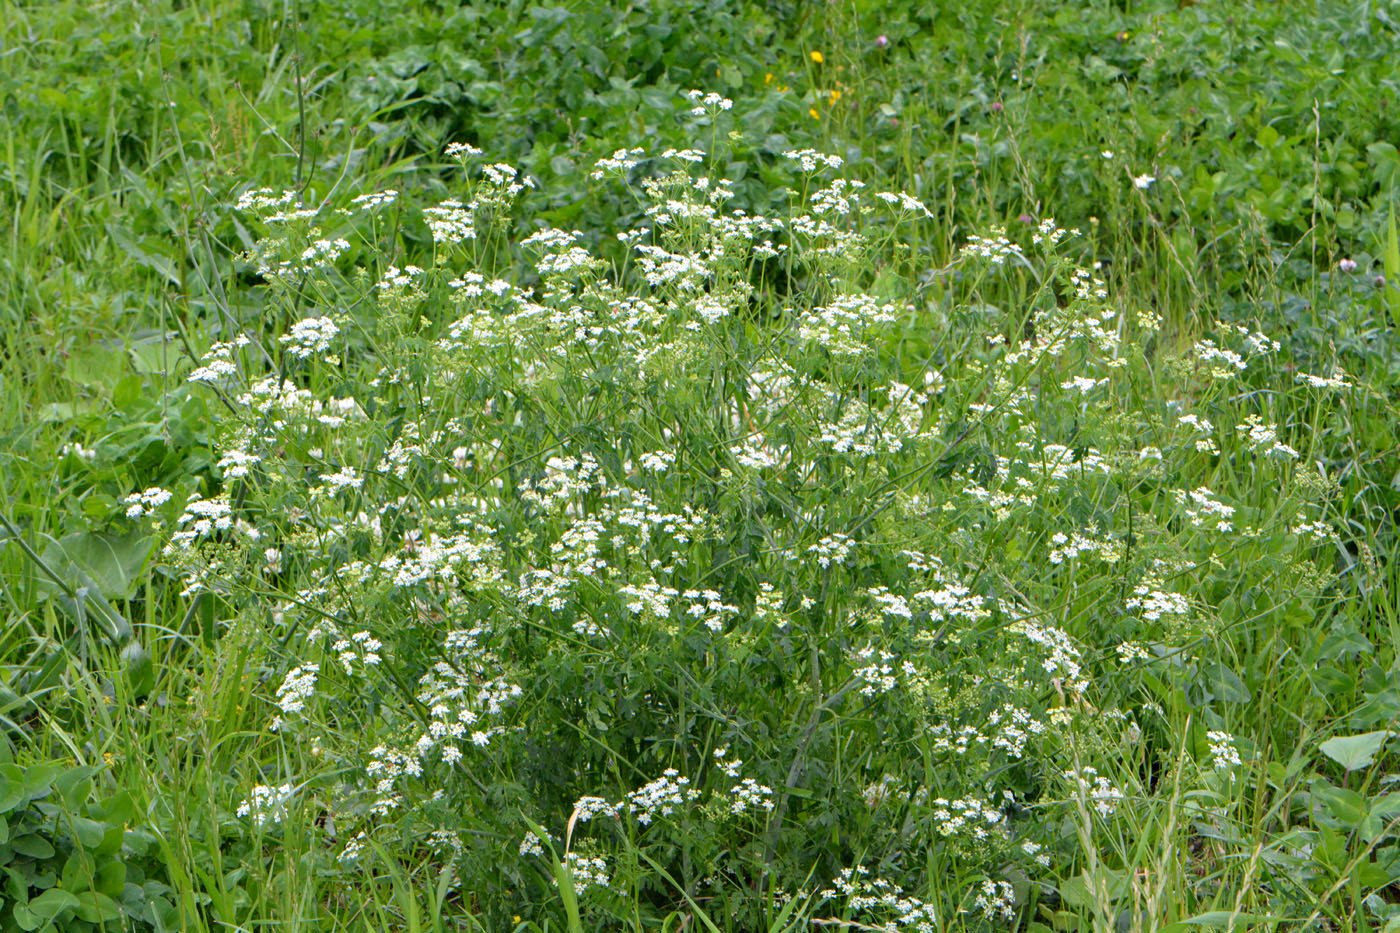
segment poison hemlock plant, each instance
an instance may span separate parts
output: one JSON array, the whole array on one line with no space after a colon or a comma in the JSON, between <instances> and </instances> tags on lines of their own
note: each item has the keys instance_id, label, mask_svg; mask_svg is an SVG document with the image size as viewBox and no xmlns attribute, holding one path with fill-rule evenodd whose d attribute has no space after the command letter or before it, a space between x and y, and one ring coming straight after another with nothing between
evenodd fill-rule
<instances>
[{"instance_id":1,"label":"poison hemlock plant","mask_svg":"<svg viewBox=\"0 0 1400 933\"><path fill-rule=\"evenodd\" d=\"M237 809L249 833L274 846L288 821L325 828L320 842L351 883L375 877L377 863L434 865L450 903L491 927L520 916L648 925L688 907L751 929L778 906L800 900L808 914L913 929L951 917L973 930L1072 904L1101 919L1151 903L1117 882L1134 858L1121 850L1156 793L1221 794L1251 766L1251 740L1231 734L1230 709L1252 696L1217 646L1232 639L1291 632L1328 584L1315 550L1330 541L1322 479L1248 386L1299 396L1352 391L1344 373L1292 377L1276 368L1277 341L1249 327L1216 325L1209 336L1173 349L1153 312L1122 312L1098 277L1072 260L1078 233L1044 220L1021 241L1000 230L969 238L931 295L866 263L929 219L921 201L843 176L843 159L810 151L786 153L791 210L767 216L728 209L725 144L706 130L730 102L695 91L683 107L698 136L694 149L617 152L596 166L597 189L637 197L642 224L618 234L626 259L611 263L585 248L579 235L511 215L530 177L460 144L464 189L427 206L390 191L322 212L287 193L249 191L238 205L263 234L249 254L286 329L269 337L255 322L208 349L188 378L217 396L220 488L191 499L169 530L164 558L192 598L215 600L229 620L220 645L262 659L266 731L251 749L290 748L309 770L257 768ZM385 211L419 211L435 243L427 263L407 264L381 236ZM755 267L767 261L802 270L809 287L770 313L755 313ZM1195 720L1200 741L1184 748L1169 738ZM1023 315L996 311L1008 295L1024 295ZM1178 388L1164 399L1143 389L1165 377Z\"/></svg>"}]
</instances>

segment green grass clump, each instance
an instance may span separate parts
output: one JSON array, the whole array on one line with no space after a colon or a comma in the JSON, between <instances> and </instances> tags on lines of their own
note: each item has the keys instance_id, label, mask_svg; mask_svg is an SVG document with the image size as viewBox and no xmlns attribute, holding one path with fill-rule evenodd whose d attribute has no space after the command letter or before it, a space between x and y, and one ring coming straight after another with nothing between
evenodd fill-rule
<instances>
[{"instance_id":1,"label":"green grass clump","mask_svg":"<svg viewBox=\"0 0 1400 933\"><path fill-rule=\"evenodd\" d=\"M0 643L1 928L460 930L1386 930L1400 927L1396 720L1396 244L1388 112L1363 105L1391 91L1384 11L1330 5L1298 18L1269 6L968 4L951 10L857 3L586 6L225 2L24 5L0 0L8 158L0 173L10 247L0 262L0 587L9 624Z\"/></svg>"}]
</instances>

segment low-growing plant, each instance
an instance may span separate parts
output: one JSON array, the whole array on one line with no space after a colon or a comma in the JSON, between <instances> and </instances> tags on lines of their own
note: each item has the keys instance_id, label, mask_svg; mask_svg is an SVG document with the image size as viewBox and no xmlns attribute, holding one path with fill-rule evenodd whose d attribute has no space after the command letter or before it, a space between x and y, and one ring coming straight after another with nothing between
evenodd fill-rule
<instances>
[{"instance_id":1,"label":"low-growing plant","mask_svg":"<svg viewBox=\"0 0 1400 933\"><path fill-rule=\"evenodd\" d=\"M126 828L134 816L130 796L120 792L98 800L93 798L95 769L46 762L26 765L0 763L0 869L7 875L0 907L0 930L48 933L107 930L161 930L174 928L174 909L169 899L169 889L160 879L146 876L140 855L148 840Z\"/></svg>"}]
</instances>

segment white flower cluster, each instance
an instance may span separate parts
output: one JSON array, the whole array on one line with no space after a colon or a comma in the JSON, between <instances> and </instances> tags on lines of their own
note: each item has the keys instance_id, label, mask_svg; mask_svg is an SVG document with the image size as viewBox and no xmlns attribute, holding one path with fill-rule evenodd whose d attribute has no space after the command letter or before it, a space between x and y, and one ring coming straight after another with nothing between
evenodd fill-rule
<instances>
[{"instance_id":1,"label":"white flower cluster","mask_svg":"<svg viewBox=\"0 0 1400 933\"><path fill-rule=\"evenodd\" d=\"M622 175L639 164L646 154L645 150L640 148L627 149L623 148L615 151L611 156L599 159L595 164L595 168L590 177L595 180L601 180L609 174L617 174Z\"/></svg>"},{"instance_id":2,"label":"white flower cluster","mask_svg":"<svg viewBox=\"0 0 1400 933\"><path fill-rule=\"evenodd\" d=\"M1196 451L1214 454L1219 454L1219 449L1213 435L1215 429L1213 424L1209 420L1192 413L1178 416L1178 423L1190 428L1194 436L1194 444Z\"/></svg>"},{"instance_id":3,"label":"white flower cluster","mask_svg":"<svg viewBox=\"0 0 1400 933\"><path fill-rule=\"evenodd\" d=\"M972 593L968 586L941 579L942 586L914 593L912 598L916 606L928 612L931 623L940 623L950 620L960 620L972 623L988 618L991 611L984 596Z\"/></svg>"},{"instance_id":4,"label":"white flower cluster","mask_svg":"<svg viewBox=\"0 0 1400 933\"><path fill-rule=\"evenodd\" d=\"M1344 390L1354 387L1354 384L1346 372L1337 367L1330 376L1320 376L1301 372L1295 373L1295 382L1307 385L1312 388L1317 389Z\"/></svg>"},{"instance_id":5,"label":"white flower cluster","mask_svg":"<svg viewBox=\"0 0 1400 933\"><path fill-rule=\"evenodd\" d=\"M995 727L991 740L991 748L1003 750L1010 758L1021 759L1024 755L1027 743L1032 736L1043 734L1046 729L1045 723L1033 717L1027 710L1010 703L1006 703L990 712L987 718L989 725Z\"/></svg>"},{"instance_id":6,"label":"white flower cluster","mask_svg":"<svg viewBox=\"0 0 1400 933\"><path fill-rule=\"evenodd\" d=\"M1060 564L1066 560L1073 560L1083 554L1090 554L1109 564L1116 564L1124 557L1124 544L1120 541L1092 538L1075 533L1071 538L1062 533L1055 533L1050 542L1055 546L1048 558L1052 564Z\"/></svg>"},{"instance_id":7,"label":"white flower cluster","mask_svg":"<svg viewBox=\"0 0 1400 933\"><path fill-rule=\"evenodd\" d=\"M664 586L655 582L647 582L640 585L624 585L618 589L618 594L628 598L624 604L631 613L656 620L667 618L670 613L671 601L679 596L679 591L673 588Z\"/></svg>"},{"instance_id":8,"label":"white flower cluster","mask_svg":"<svg viewBox=\"0 0 1400 933\"><path fill-rule=\"evenodd\" d=\"M414 744L414 753L423 760L435 752L445 764L452 765L462 760L462 742L469 739L476 748L487 748L493 738L505 731L503 726L480 728L482 718L497 717L523 693L522 688L496 672L498 663L493 653L482 647L483 629L451 631L443 641L443 659L434 665L419 679L417 699L428 709L429 719L427 726Z\"/></svg>"},{"instance_id":9,"label":"white flower cluster","mask_svg":"<svg viewBox=\"0 0 1400 933\"><path fill-rule=\"evenodd\" d=\"M974 797L967 797L950 801L944 798L935 798L931 803L935 830L943 837L963 836L980 842L990 838L993 830L1003 830L1006 818L1003 812L986 800Z\"/></svg>"},{"instance_id":10,"label":"white flower cluster","mask_svg":"<svg viewBox=\"0 0 1400 933\"><path fill-rule=\"evenodd\" d=\"M1337 538L1336 532L1327 522L1320 520L1299 522L1290 529L1291 533L1297 536L1306 537L1318 542L1333 541Z\"/></svg>"},{"instance_id":11,"label":"white flower cluster","mask_svg":"<svg viewBox=\"0 0 1400 933\"><path fill-rule=\"evenodd\" d=\"M750 809L761 809L769 811L774 810L773 792L770 787L760 784L753 778L744 778L731 789L732 800L730 806L730 811L734 814L741 814Z\"/></svg>"},{"instance_id":12,"label":"white flower cluster","mask_svg":"<svg viewBox=\"0 0 1400 933\"><path fill-rule=\"evenodd\" d=\"M369 811L375 815L386 815L402 804L402 798L395 788L399 779L404 776L419 777L422 773L422 766L419 759L400 750L381 745L370 750L370 761L366 766L366 773L375 783L376 798Z\"/></svg>"},{"instance_id":13,"label":"white flower cluster","mask_svg":"<svg viewBox=\"0 0 1400 933\"><path fill-rule=\"evenodd\" d=\"M738 607L723 602L718 592L708 589L703 591L689 590L682 592L682 598L690 601L690 605L685 610L686 615L699 621L714 634L721 634L724 630L727 620L738 613Z\"/></svg>"},{"instance_id":14,"label":"white flower cluster","mask_svg":"<svg viewBox=\"0 0 1400 933\"><path fill-rule=\"evenodd\" d=\"M602 798L594 796L585 796L578 799L575 803L573 811L573 819L580 823L587 823L595 816L599 815L617 818L621 804L611 803Z\"/></svg>"},{"instance_id":15,"label":"white flower cluster","mask_svg":"<svg viewBox=\"0 0 1400 933\"><path fill-rule=\"evenodd\" d=\"M390 292L409 289L425 274L423 268L413 265L409 265L402 269L390 264L385 270L377 284L377 288L382 292Z\"/></svg>"},{"instance_id":16,"label":"white flower cluster","mask_svg":"<svg viewBox=\"0 0 1400 933\"><path fill-rule=\"evenodd\" d=\"M236 817L251 817L255 825L260 827L282 822L287 814L287 803L293 795L294 787L290 783L277 786L256 785L250 791L248 797L236 808Z\"/></svg>"},{"instance_id":17,"label":"white flower cluster","mask_svg":"<svg viewBox=\"0 0 1400 933\"><path fill-rule=\"evenodd\" d=\"M1059 227L1054 218L1044 218L1038 224L1036 230L1032 235L1032 242L1038 245L1047 243L1052 246L1057 245L1066 237L1076 237L1080 235L1079 228L1071 228L1067 229Z\"/></svg>"},{"instance_id":18,"label":"white flower cluster","mask_svg":"<svg viewBox=\"0 0 1400 933\"><path fill-rule=\"evenodd\" d=\"M1106 386L1109 382L1108 377L1097 379L1081 376L1076 376L1061 383L1061 388L1071 390L1087 396L1099 388Z\"/></svg>"},{"instance_id":19,"label":"white flower cluster","mask_svg":"<svg viewBox=\"0 0 1400 933\"><path fill-rule=\"evenodd\" d=\"M799 319L798 332L800 338L819 345L835 357L856 357L872 352L874 348L867 335L879 325L895 323L906 309L864 294L855 294L836 298L827 305L814 308Z\"/></svg>"},{"instance_id":20,"label":"white flower cluster","mask_svg":"<svg viewBox=\"0 0 1400 933\"><path fill-rule=\"evenodd\" d=\"M823 154L811 149L800 149L798 150L788 150L783 153L784 158L797 163L802 172L814 172L824 168L839 169L845 162L840 156Z\"/></svg>"},{"instance_id":21,"label":"white flower cluster","mask_svg":"<svg viewBox=\"0 0 1400 933\"><path fill-rule=\"evenodd\" d=\"M690 785L689 778L680 775L676 769L667 769L662 776L628 795L627 804L642 825L649 825L657 815L670 816L676 808L696 799L699 795Z\"/></svg>"},{"instance_id":22,"label":"white flower cluster","mask_svg":"<svg viewBox=\"0 0 1400 933\"><path fill-rule=\"evenodd\" d=\"M818 565L825 569L835 565L841 565L845 563L850 553L853 543L852 539L843 534L836 533L825 537L807 549L807 553L814 555Z\"/></svg>"},{"instance_id":23,"label":"white flower cluster","mask_svg":"<svg viewBox=\"0 0 1400 933\"><path fill-rule=\"evenodd\" d=\"M692 116L701 116L718 111L726 111L732 108L734 102L714 92L704 92L692 89L686 92L685 96L690 101L698 105L690 110Z\"/></svg>"},{"instance_id":24,"label":"white flower cluster","mask_svg":"<svg viewBox=\"0 0 1400 933\"><path fill-rule=\"evenodd\" d=\"M863 683L859 693L866 696L874 696L892 691L898 682L890 662L896 660L894 655L868 645L854 653L854 668L851 675Z\"/></svg>"},{"instance_id":25,"label":"white flower cluster","mask_svg":"<svg viewBox=\"0 0 1400 933\"><path fill-rule=\"evenodd\" d=\"M201 364L186 377L191 382L214 383L237 373L237 365L233 360L233 354L236 349L247 345L252 341L245 335L240 335L230 342L218 342L212 345L201 359Z\"/></svg>"},{"instance_id":26,"label":"white flower cluster","mask_svg":"<svg viewBox=\"0 0 1400 933\"><path fill-rule=\"evenodd\" d=\"M862 914L879 914L877 919L887 921L880 927L866 927L872 929L914 933L933 933L944 928L936 906L915 897L905 895L901 887L882 878L869 878L869 869L859 865L853 868L843 869L832 882L832 886L819 892L819 897L831 900L843 898L850 910Z\"/></svg>"},{"instance_id":27,"label":"white flower cluster","mask_svg":"<svg viewBox=\"0 0 1400 933\"><path fill-rule=\"evenodd\" d=\"M1207 731L1207 739L1212 760L1212 765L1215 770L1227 770L1242 765L1242 760L1236 747L1234 738L1231 734L1221 731Z\"/></svg>"},{"instance_id":28,"label":"white flower cluster","mask_svg":"<svg viewBox=\"0 0 1400 933\"><path fill-rule=\"evenodd\" d=\"M575 893L580 896L593 887L606 889L610 886L610 876L606 861L601 857L588 857L570 851L565 857L565 864L568 869L573 882Z\"/></svg>"},{"instance_id":29,"label":"white flower cluster","mask_svg":"<svg viewBox=\"0 0 1400 933\"><path fill-rule=\"evenodd\" d=\"M1192 526L1222 532L1232 531L1234 526L1231 519L1235 512L1235 508L1219 501L1209 488L1203 486L1191 491L1177 491L1175 495L1177 502L1184 506L1186 514Z\"/></svg>"},{"instance_id":30,"label":"white flower cluster","mask_svg":"<svg viewBox=\"0 0 1400 933\"><path fill-rule=\"evenodd\" d=\"M351 200L349 207L339 212L348 215L364 211L373 211L391 205L397 201L398 191L393 188L378 192L371 192L357 196Z\"/></svg>"},{"instance_id":31,"label":"white flower cluster","mask_svg":"<svg viewBox=\"0 0 1400 933\"><path fill-rule=\"evenodd\" d=\"M790 460L790 454L786 447L770 447L763 436L759 434L749 438L741 445L730 448L730 453L739 465L748 469L759 470L777 468Z\"/></svg>"},{"instance_id":32,"label":"white flower cluster","mask_svg":"<svg viewBox=\"0 0 1400 933\"><path fill-rule=\"evenodd\" d=\"M638 459L641 468L649 472L660 473L666 472L676 462L676 454L671 451L659 450L641 454Z\"/></svg>"},{"instance_id":33,"label":"white flower cluster","mask_svg":"<svg viewBox=\"0 0 1400 933\"><path fill-rule=\"evenodd\" d=\"M985 237L975 234L969 235L968 241L960 250L960 256L985 259L997 265L1004 264L1007 259L1014 258L1025 262L1025 257L1020 248L1006 237L1004 228L994 226L991 230L991 237Z\"/></svg>"},{"instance_id":34,"label":"white flower cluster","mask_svg":"<svg viewBox=\"0 0 1400 933\"><path fill-rule=\"evenodd\" d=\"M1013 887L1009 882L985 879L977 892L973 904L976 911L988 919L999 919L1008 924L1014 920L1016 899Z\"/></svg>"},{"instance_id":35,"label":"white flower cluster","mask_svg":"<svg viewBox=\"0 0 1400 933\"><path fill-rule=\"evenodd\" d=\"M1171 622L1184 620L1189 614L1190 606L1186 597L1180 594L1161 590L1150 583L1140 583L1134 587L1134 595L1126 600L1125 604L1128 609L1137 611L1145 621L1156 622L1164 620Z\"/></svg>"},{"instance_id":36,"label":"white flower cluster","mask_svg":"<svg viewBox=\"0 0 1400 933\"><path fill-rule=\"evenodd\" d=\"M473 211L471 206L464 207L462 203L454 199L447 199L432 207L423 208L423 215L435 244L442 245L454 245L476 238L476 232Z\"/></svg>"},{"instance_id":37,"label":"white flower cluster","mask_svg":"<svg viewBox=\"0 0 1400 933\"><path fill-rule=\"evenodd\" d=\"M261 537L256 529L241 521L235 522L230 504L226 498L221 496L213 499L204 499L196 496L186 503L184 512L176 521L180 529L173 534L162 552L168 555L188 549L199 540L206 539L221 531L234 530L250 541L256 541Z\"/></svg>"},{"instance_id":38,"label":"white flower cluster","mask_svg":"<svg viewBox=\"0 0 1400 933\"><path fill-rule=\"evenodd\" d=\"M925 217L932 218L932 214L923 202L904 192L893 192L883 191L876 193L875 197L886 203L897 207L902 211Z\"/></svg>"},{"instance_id":39,"label":"white flower cluster","mask_svg":"<svg viewBox=\"0 0 1400 933\"><path fill-rule=\"evenodd\" d=\"M518 195L528 187L534 187L533 179L520 178L518 171L513 166L503 163L483 165L481 173L488 184L476 190L476 207L481 210L498 214L509 209Z\"/></svg>"},{"instance_id":40,"label":"white flower cluster","mask_svg":"<svg viewBox=\"0 0 1400 933\"><path fill-rule=\"evenodd\" d=\"M123 498L122 504L126 506L125 515L131 519L139 518L172 499L172 492L159 487L149 487L145 491L131 494Z\"/></svg>"},{"instance_id":41,"label":"white flower cluster","mask_svg":"<svg viewBox=\"0 0 1400 933\"><path fill-rule=\"evenodd\" d=\"M338 639L331 646L346 674L353 674L357 665L374 667L382 662L380 652L383 647L382 642L367 631L355 632L349 639ZM280 562L280 553L276 559Z\"/></svg>"},{"instance_id":42,"label":"white flower cluster","mask_svg":"<svg viewBox=\"0 0 1400 933\"><path fill-rule=\"evenodd\" d=\"M217 464L225 479L235 479L248 476L252 467L263 461L262 457L244 450L234 449L224 453Z\"/></svg>"},{"instance_id":43,"label":"white flower cluster","mask_svg":"<svg viewBox=\"0 0 1400 933\"><path fill-rule=\"evenodd\" d=\"M730 788L731 800L729 809L732 814L739 815L750 809L771 811L774 809L773 792L771 788L758 782L754 778L741 778L742 759L727 758L728 752L727 748L722 747L714 750L713 754L720 769L728 776L737 782Z\"/></svg>"},{"instance_id":44,"label":"white flower cluster","mask_svg":"<svg viewBox=\"0 0 1400 933\"><path fill-rule=\"evenodd\" d=\"M1072 692L1083 695L1089 683L1084 679L1080 662L1081 653L1067 634L1062 630L1053 626L1043 625L1027 619L1021 619L1008 626L1007 631L1022 636L1045 650L1046 655L1041 665L1044 671L1054 680L1062 683Z\"/></svg>"},{"instance_id":45,"label":"white flower cluster","mask_svg":"<svg viewBox=\"0 0 1400 933\"><path fill-rule=\"evenodd\" d=\"M292 325L288 332L279 338L279 342L288 347L288 353L297 358L304 359L328 352L332 342L341 330L332 318L324 316L303 319Z\"/></svg>"},{"instance_id":46,"label":"white flower cluster","mask_svg":"<svg viewBox=\"0 0 1400 933\"><path fill-rule=\"evenodd\" d=\"M988 740L977 727L967 724L954 731L947 723L936 723L929 727L929 734L932 739L932 746L935 751L951 753L960 756L965 756L973 746L986 744Z\"/></svg>"},{"instance_id":47,"label":"white flower cluster","mask_svg":"<svg viewBox=\"0 0 1400 933\"><path fill-rule=\"evenodd\" d=\"M292 668L285 676L283 682L276 691L276 702L283 713L292 714L304 711L306 703L314 694L320 668L319 664L309 663Z\"/></svg>"},{"instance_id":48,"label":"white flower cluster","mask_svg":"<svg viewBox=\"0 0 1400 933\"><path fill-rule=\"evenodd\" d=\"M464 142L454 142L447 145L444 150L444 154L448 157L464 161L468 159L481 156L484 154L483 150Z\"/></svg>"},{"instance_id":49,"label":"white flower cluster","mask_svg":"<svg viewBox=\"0 0 1400 933\"><path fill-rule=\"evenodd\" d=\"M1247 363L1237 352L1218 347L1213 340L1203 339L1196 342L1194 352L1197 359L1206 366L1208 374L1213 378L1219 380L1230 379L1247 368Z\"/></svg>"},{"instance_id":50,"label":"white flower cluster","mask_svg":"<svg viewBox=\"0 0 1400 933\"><path fill-rule=\"evenodd\" d=\"M259 212L279 209L288 206L298 199L295 191L285 190L279 193L274 193L270 188L259 188L244 192L235 203L235 208L241 212Z\"/></svg>"},{"instance_id":51,"label":"white flower cluster","mask_svg":"<svg viewBox=\"0 0 1400 933\"><path fill-rule=\"evenodd\" d=\"M1093 767L1084 766L1077 770L1066 770L1061 776L1071 784L1074 793L1088 802L1100 816L1106 817L1113 814L1124 797L1123 793Z\"/></svg>"},{"instance_id":52,"label":"white flower cluster","mask_svg":"<svg viewBox=\"0 0 1400 933\"><path fill-rule=\"evenodd\" d=\"M527 831L522 839L518 849L518 854L523 857L528 855L531 856L543 856L544 852L543 847L543 842L539 836L533 831Z\"/></svg>"},{"instance_id":53,"label":"white flower cluster","mask_svg":"<svg viewBox=\"0 0 1400 933\"><path fill-rule=\"evenodd\" d=\"M1299 459L1299 452L1292 447L1278 440L1277 425L1263 422L1258 414L1250 414L1237 426L1237 430L1244 436L1252 451L1266 457L1287 461L1295 461Z\"/></svg>"}]
</instances>

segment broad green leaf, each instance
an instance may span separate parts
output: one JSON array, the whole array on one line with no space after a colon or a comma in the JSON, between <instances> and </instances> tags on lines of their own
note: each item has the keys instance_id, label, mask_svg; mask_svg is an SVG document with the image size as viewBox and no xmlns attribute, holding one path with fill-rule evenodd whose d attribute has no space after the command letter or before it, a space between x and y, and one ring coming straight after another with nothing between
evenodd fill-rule
<instances>
[{"instance_id":1,"label":"broad green leaf","mask_svg":"<svg viewBox=\"0 0 1400 933\"><path fill-rule=\"evenodd\" d=\"M1349 830L1359 825L1366 811L1366 800L1356 792L1336 787L1324 781L1314 781L1310 791L1316 799L1322 802L1332 817Z\"/></svg>"},{"instance_id":2,"label":"broad green leaf","mask_svg":"<svg viewBox=\"0 0 1400 933\"><path fill-rule=\"evenodd\" d=\"M1389 731L1383 730L1351 736L1338 736L1321 743L1319 749L1328 757L1348 771L1369 767L1373 762L1377 753L1390 735Z\"/></svg>"},{"instance_id":3,"label":"broad green leaf","mask_svg":"<svg viewBox=\"0 0 1400 933\"><path fill-rule=\"evenodd\" d=\"M72 893L59 888L51 888L29 902L28 906L31 913L45 922L53 919L64 910L80 907L80 899Z\"/></svg>"},{"instance_id":4,"label":"broad green leaf","mask_svg":"<svg viewBox=\"0 0 1400 933\"><path fill-rule=\"evenodd\" d=\"M94 583L101 595L107 599L123 599L131 596L142 568L154 545L154 539L137 531L121 536L100 533L82 532L68 535L50 543L43 553L44 560L72 584L79 575L70 572L75 569Z\"/></svg>"},{"instance_id":5,"label":"broad green leaf","mask_svg":"<svg viewBox=\"0 0 1400 933\"><path fill-rule=\"evenodd\" d=\"M94 848L100 845L109 828L106 824L82 817L72 817L72 829L79 843L86 848Z\"/></svg>"},{"instance_id":6,"label":"broad green leaf","mask_svg":"<svg viewBox=\"0 0 1400 933\"><path fill-rule=\"evenodd\" d=\"M42 763L27 767L23 771L22 784L23 790L27 797L31 799L47 794L56 779L63 772L60 765L52 763Z\"/></svg>"},{"instance_id":7,"label":"broad green leaf","mask_svg":"<svg viewBox=\"0 0 1400 933\"><path fill-rule=\"evenodd\" d=\"M78 767L65 772L54 779L53 786L59 797L68 808L75 811L87 801L92 789L91 777L98 769L91 767Z\"/></svg>"},{"instance_id":8,"label":"broad green leaf","mask_svg":"<svg viewBox=\"0 0 1400 933\"><path fill-rule=\"evenodd\" d=\"M91 923L102 924L118 919L121 915L121 908L110 896L96 891L89 891L83 893L75 912L78 919Z\"/></svg>"},{"instance_id":9,"label":"broad green leaf","mask_svg":"<svg viewBox=\"0 0 1400 933\"><path fill-rule=\"evenodd\" d=\"M55 854L55 850L51 842L41 836L30 834L13 839L10 844L14 851L34 859L49 859Z\"/></svg>"}]
</instances>

